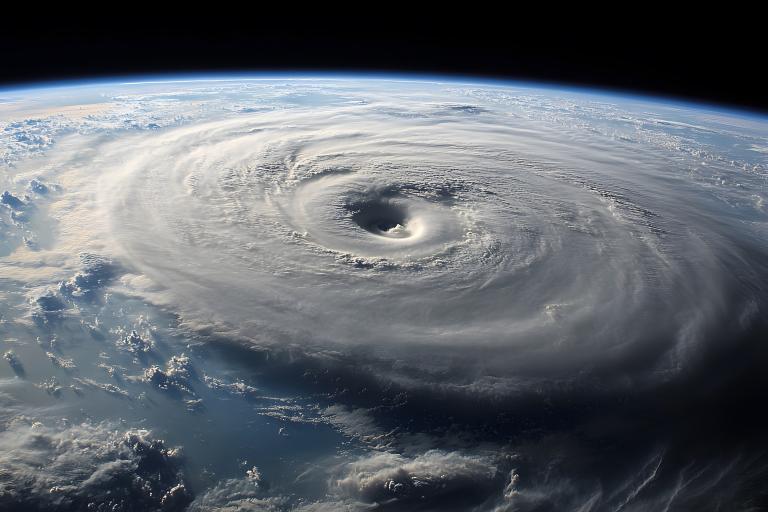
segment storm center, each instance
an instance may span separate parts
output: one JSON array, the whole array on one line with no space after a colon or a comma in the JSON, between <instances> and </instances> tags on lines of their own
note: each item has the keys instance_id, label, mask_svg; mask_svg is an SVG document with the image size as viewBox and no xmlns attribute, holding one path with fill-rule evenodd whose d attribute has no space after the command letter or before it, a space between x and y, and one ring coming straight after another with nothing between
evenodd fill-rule
<instances>
[{"instance_id":1,"label":"storm center","mask_svg":"<svg viewBox=\"0 0 768 512\"><path fill-rule=\"evenodd\" d=\"M408 221L408 214L407 209L402 206L387 200L378 200L355 204L353 208L351 208L353 212L351 216L353 222L363 229L371 233L378 235L399 238L408 237L409 233L407 229Z\"/></svg>"}]
</instances>

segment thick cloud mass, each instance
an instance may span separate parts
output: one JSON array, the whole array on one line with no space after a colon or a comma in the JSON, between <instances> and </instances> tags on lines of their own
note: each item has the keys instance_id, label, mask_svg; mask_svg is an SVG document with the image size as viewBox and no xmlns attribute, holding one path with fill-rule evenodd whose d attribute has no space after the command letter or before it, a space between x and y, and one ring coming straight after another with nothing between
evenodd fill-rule
<instances>
[{"instance_id":1,"label":"thick cloud mass","mask_svg":"<svg viewBox=\"0 0 768 512\"><path fill-rule=\"evenodd\" d=\"M92 453L76 472L63 464L69 445L48 440L35 452L28 432L11 421L1 438L4 447L52 460L58 469L30 476L34 461L15 460L0 471L7 503L79 508L99 482L111 481L124 508L174 506L203 510L696 510L757 509L766 506L765 378L768 293L768 212L765 207L768 166L768 121L753 116L644 99L509 86L405 81L318 79L118 84L8 93L0 106L0 159L6 171L0 183L0 298L7 380L0 383L21 404L47 404L24 384L79 409L76 396L110 395L87 412L112 423L126 411L141 424L158 423L198 449L195 485L182 488L182 472L166 447L84 426ZM294 466L270 465L268 445ZM321 425L345 439L322 438ZM144 472L145 455L161 465ZM69 435L46 429L47 440ZM68 488L60 498L43 489ZM237 471L220 469L228 456ZM231 423L243 429L228 439Z\"/></svg>"},{"instance_id":2,"label":"thick cloud mass","mask_svg":"<svg viewBox=\"0 0 768 512\"><path fill-rule=\"evenodd\" d=\"M156 509L182 510L190 500L178 468L178 452L164 446L163 441L152 439L147 431L120 431L109 426L84 424L53 428L22 418L11 421L0 433L0 450L2 454L0 473L0 508L7 510L101 510L127 511Z\"/></svg>"},{"instance_id":3,"label":"thick cloud mass","mask_svg":"<svg viewBox=\"0 0 768 512\"><path fill-rule=\"evenodd\" d=\"M625 371L638 360L654 371L684 366L688 358L724 321L750 307L749 297L733 302L728 294L743 284L722 268L740 263L728 236L734 225L706 223L709 205L673 156L651 146L594 138L590 134L519 118L514 112L491 112L438 102L425 104L406 97L374 97L369 105L334 104L240 116L139 137L126 146L121 142L102 148L99 196L109 223L106 231L124 260L165 290L165 296L193 325L215 324L219 329L262 343L310 343L370 345L386 354L421 354L429 360L463 352L463 347L487 347L493 358L481 351L478 363L494 371L548 377L594 367Z\"/></svg>"}]
</instances>

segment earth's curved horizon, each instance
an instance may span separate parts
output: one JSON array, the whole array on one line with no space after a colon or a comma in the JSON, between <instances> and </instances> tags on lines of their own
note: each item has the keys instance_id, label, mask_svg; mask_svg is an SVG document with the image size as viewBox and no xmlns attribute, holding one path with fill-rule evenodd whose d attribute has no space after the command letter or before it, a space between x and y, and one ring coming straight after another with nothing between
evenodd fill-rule
<instances>
[{"instance_id":1,"label":"earth's curved horizon","mask_svg":"<svg viewBox=\"0 0 768 512\"><path fill-rule=\"evenodd\" d=\"M768 506L768 443L765 439L768 340L768 116L725 107L596 90L463 77L304 73L285 75L140 76L0 89L0 342L5 362L0 369L0 510L433 510L522 511L761 510Z\"/></svg>"}]
</instances>

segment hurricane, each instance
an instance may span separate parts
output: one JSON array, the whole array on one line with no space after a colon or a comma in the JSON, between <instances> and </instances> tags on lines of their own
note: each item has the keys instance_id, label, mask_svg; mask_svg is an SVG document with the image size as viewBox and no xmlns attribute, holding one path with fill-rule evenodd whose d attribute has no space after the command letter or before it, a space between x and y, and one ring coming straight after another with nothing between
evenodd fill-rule
<instances>
[{"instance_id":1,"label":"hurricane","mask_svg":"<svg viewBox=\"0 0 768 512\"><path fill-rule=\"evenodd\" d=\"M717 226L694 205L702 199L677 161L650 148L612 142L601 147L561 128L553 129L463 105L412 106L399 99L397 113L373 106L335 106L256 115L182 128L132 142L129 155L102 153L102 159L119 158L119 169L103 171L99 193L108 229L125 261L163 287L192 320L201 316L256 342L372 345L385 353L422 349L431 353L487 346L501 355L489 365L516 375L525 367L535 377L604 366L622 370L627 358L647 358L651 370L679 368L724 320L747 312L753 302L730 303L726 296L744 285L724 270L739 263L728 238L738 226Z\"/></svg>"},{"instance_id":2,"label":"hurricane","mask_svg":"<svg viewBox=\"0 0 768 512\"><path fill-rule=\"evenodd\" d=\"M279 420L282 429L295 424L322 426L356 446L339 453L328 471L293 468L297 475L276 464L270 487L255 468L239 480L227 468L206 484L189 479L184 488L154 490L180 508L278 510L362 509L387 510L686 510L707 503L758 510L767 496L757 490L768 469L756 398L767 389L758 368L765 359L766 308L768 125L764 118L651 99L503 84L405 80L316 78L111 84L6 93L0 108L6 178L2 289L29 307L8 338L67 338L84 329L98 340L101 361L83 363L65 349L48 357L77 388L109 393L176 392L170 407L195 408L210 403L201 391L249 397L247 382L272 389L246 414ZM112 351L126 359L112 367L113 385L65 370L68 365L111 365ZM186 420L195 425L230 414L212 407ZM71 95L81 111L50 104L53 92ZM21 477L0 474L0 486L21 487ZM90 415L106 423L115 419L104 407ZM185 475L174 460L171 471L177 487ZM15 349L5 370L23 367ZM60 507L76 509L80 501L70 497ZM27 499L8 490L9 504ZM174 431L153 415L158 431ZM313 478L324 491L301 487ZM21 428L17 417L5 429Z\"/></svg>"}]
</instances>

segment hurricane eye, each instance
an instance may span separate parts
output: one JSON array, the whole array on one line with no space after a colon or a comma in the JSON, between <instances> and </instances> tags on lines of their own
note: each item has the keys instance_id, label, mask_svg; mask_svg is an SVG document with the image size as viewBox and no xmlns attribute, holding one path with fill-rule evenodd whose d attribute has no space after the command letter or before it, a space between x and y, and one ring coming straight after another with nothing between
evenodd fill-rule
<instances>
[{"instance_id":1,"label":"hurricane eye","mask_svg":"<svg viewBox=\"0 0 768 512\"><path fill-rule=\"evenodd\" d=\"M390 200L380 199L375 199L358 202L350 206L352 221L358 226L366 231L377 235L388 236L402 234L408 223L408 212L405 207Z\"/></svg>"}]
</instances>

